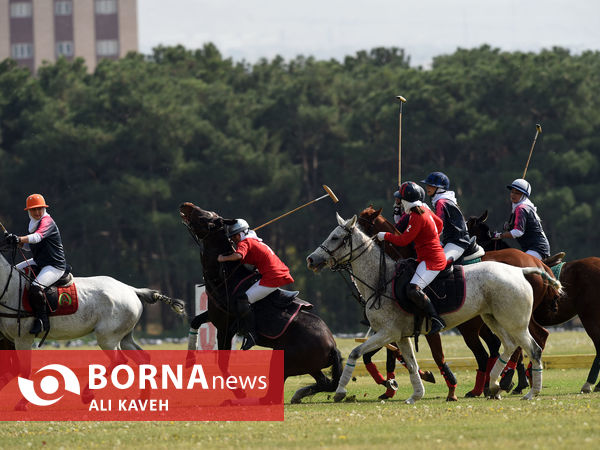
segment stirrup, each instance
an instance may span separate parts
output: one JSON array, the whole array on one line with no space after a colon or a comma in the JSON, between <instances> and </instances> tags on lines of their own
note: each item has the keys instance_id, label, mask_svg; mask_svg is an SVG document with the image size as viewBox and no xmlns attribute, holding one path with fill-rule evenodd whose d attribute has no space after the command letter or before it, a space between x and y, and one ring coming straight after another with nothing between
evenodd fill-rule
<instances>
[{"instance_id":1,"label":"stirrup","mask_svg":"<svg viewBox=\"0 0 600 450\"><path fill-rule=\"evenodd\" d=\"M438 333L445 328L446 325L442 319L438 317L432 317L430 318L431 324L431 328L427 334L428 336L431 335Z\"/></svg>"},{"instance_id":2,"label":"stirrup","mask_svg":"<svg viewBox=\"0 0 600 450\"><path fill-rule=\"evenodd\" d=\"M36 317L34 322L29 332L31 334L35 335L39 334L39 333L47 330L47 327L44 326L44 320L41 318Z\"/></svg>"},{"instance_id":3,"label":"stirrup","mask_svg":"<svg viewBox=\"0 0 600 450\"><path fill-rule=\"evenodd\" d=\"M244 341L241 347L241 350L248 350L257 344L252 333L248 333L244 338Z\"/></svg>"}]
</instances>

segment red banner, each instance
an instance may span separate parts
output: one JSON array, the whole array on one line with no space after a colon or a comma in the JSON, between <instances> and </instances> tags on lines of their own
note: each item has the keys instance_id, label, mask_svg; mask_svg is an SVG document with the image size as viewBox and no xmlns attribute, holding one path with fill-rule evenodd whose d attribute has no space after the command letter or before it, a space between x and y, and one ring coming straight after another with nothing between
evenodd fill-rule
<instances>
[{"instance_id":1,"label":"red banner","mask_svg":"<svg viewBox=\"0 0 600 450\"><path fill-rule=\"evenodd\" d=\"M284 420L283 395L283 351L198 351L194 352L163 350L106 352L99 350L36 350L32 351L0 351L0 421L22 420L97 421L133 420L204 421L280 421ZM29 363L32 367L27 376L16 375L18 369L24 374Z\"/></svg>"}]
</instances>

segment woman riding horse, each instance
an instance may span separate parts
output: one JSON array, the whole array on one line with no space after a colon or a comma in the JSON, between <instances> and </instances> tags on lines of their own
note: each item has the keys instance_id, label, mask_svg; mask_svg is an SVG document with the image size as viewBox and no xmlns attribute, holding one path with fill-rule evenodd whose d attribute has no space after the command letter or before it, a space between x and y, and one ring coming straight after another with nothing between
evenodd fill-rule
<instances>
[{"instance_id":1,"label":"woman riding horse","mask_svg":"<svg viewBox=\"0 0 600 450\"><path fill-rule=\"evenodd\" d=\"M30 234L23 236L7 235L7 243L24 246L33 253L33 258L28 259L16 265L16 269L21 271L30 266L37 266L40 270L31 285L29 291L29 301L36 318L29 332L34 335L49 329L49 322L44 291L63 276L67 267L61 236L58 227L53 219L46 211L48 207L43 196L39 194L32 194L26 198L26 209L30 219L28 230Z\"/></svg>"}]
</instances>

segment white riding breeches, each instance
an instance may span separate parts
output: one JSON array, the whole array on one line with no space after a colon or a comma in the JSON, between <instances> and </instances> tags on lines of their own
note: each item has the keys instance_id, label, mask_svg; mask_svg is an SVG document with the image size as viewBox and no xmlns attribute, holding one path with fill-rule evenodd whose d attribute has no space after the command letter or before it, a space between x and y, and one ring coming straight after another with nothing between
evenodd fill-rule
<instances>
[{"instance_id":1,"label":"white riding breeches","mask_svg":"<svg viewBox=\"0 0 600 450\"><path fill-rule=\"evenodd\" d=\"M542 258L540 254L537 251L533 250L528 250L526 253L531 255L535 257L539 260L542 260Z\"/></svg>"},{"instance_id":2,"label":"white riding breeches","mask_svg":"<svg viewBox=\"0 0 600 450\"><path fill-rule=\"evenodd\" d=\"M60 279L63 275L65 271L51 266L44 266L40 272L32 283L44 289L50 286ZM23 270L29 266L35 266L37 265L33 259L34 258L29 259L21 262L14 267L19 270Z\"/></svg>"},{"instance_id":3,"label":"white riding breeches","mask_svg":"<svg viewBox=\"0 0 600 450\"><path fill-rule=\"evenodd\" d=\"M248 299L248 303L252 304L264 298L274 291L278 289L277 287L269 287L263 286L259 284L260 279L252 285L246 292Z\"/></svg>"},{"instance_id":4,"label":"white riding breeches","mask_svg":"<svg viewBox=\"0 0 600 450\"><path fill-rule=\"evenodd\" d=\"M444 247L443 249L446 256L446 259L449 260L452 258L453 261L457 261L463 254L465 250L457 245L452 243L447 243Z\"/></svg>"},{"instance_id":5,"label":"white riding breeches","mask_svg":"<svg viewBox=\"0 0 600 450\"><path fill-rule=\"evenodd\" d=\"M432 282L440 271L427 270L425 261L421 261L417 267L415 274L412 278L410 282L411 284L415 284L423 290L428 284Z\"/></svg>"}]
</instances>

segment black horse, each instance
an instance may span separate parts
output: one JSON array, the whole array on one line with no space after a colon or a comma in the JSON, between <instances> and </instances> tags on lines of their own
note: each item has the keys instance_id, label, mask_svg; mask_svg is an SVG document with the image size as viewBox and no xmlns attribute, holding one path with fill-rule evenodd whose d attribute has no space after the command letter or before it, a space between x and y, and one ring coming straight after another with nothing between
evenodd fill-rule
<instances>
[{"instance_id":1,"label":"black horse","mask_svg":"<svg viewBox=\"0 0 600 450\"><path fill-rule=\"evenodd\" d=\"M243 292L256 280L255 273L239 262L217 263L218 254L226 254L233 251L232 245L226 235L226 225L232 224L235 220L227 220L215 213L186 202L180 206L180 216L196 241L202 243L203 249L201 256L204 280L208 297L208 310L194 318L191 323L192 333L204 323L211 322L217 329L218 350L230 350L232 338L239 329L237 303L235 292ZM257 344L261 346L284 351L284 377L308 374L314 378L316 383L299 389L291 399L291 403L300 403L302 398L320 392L335 392L342 372L341 356L331 331L321 318L300 308L283 333L269 338L258 332ZM332 379L327 377L321 370L332 365ZM261 306L270 299L265 299L255 305ZM261 319L257 314L257 323ZM299 304L307 303L300 300Z\"/></svg>"}]
</instances>

